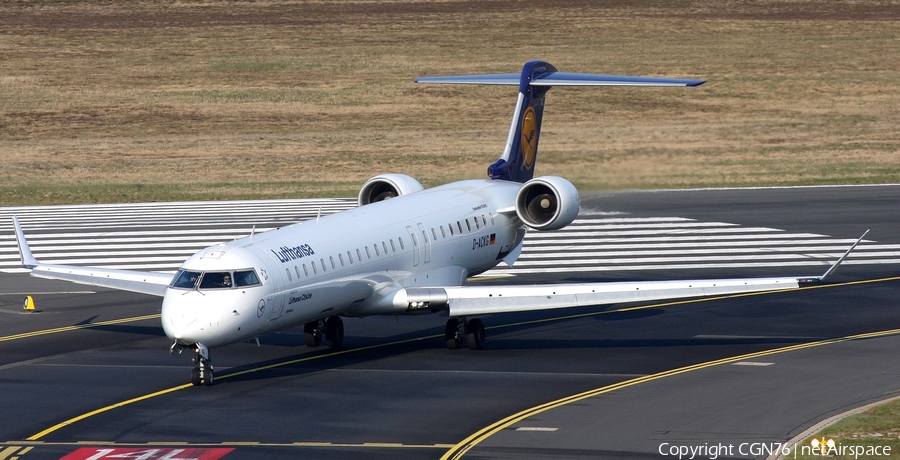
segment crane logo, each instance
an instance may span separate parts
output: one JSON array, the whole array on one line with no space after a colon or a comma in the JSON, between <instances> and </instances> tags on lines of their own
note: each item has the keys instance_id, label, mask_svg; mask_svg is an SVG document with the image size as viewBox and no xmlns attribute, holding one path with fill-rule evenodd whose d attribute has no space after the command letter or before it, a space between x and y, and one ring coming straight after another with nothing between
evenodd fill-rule
<instances>
[{"instance_id":1,"label":"crane logo","mask_svg":"<svg viewBox=\"0 0 900 460\"><path fill-rule=\"evenodd\" d=\"M530 171L533 167L537 145L537 124L535 112L532 106L527 107L522 119L520 146L525 169Z\"/></svg>"}]
</instances>

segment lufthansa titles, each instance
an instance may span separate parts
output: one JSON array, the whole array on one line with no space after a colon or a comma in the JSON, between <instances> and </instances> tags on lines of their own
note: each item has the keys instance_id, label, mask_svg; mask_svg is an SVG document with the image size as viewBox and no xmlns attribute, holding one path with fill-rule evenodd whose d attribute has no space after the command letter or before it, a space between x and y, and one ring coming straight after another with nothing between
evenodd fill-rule
<instances>
[{"instance_id":1,"label":"lufthansa titles","mask_svg":"<svg viewBox=\"0 0 900 460\"><path fill-rule=\"evenodd\" d=\"M282 263L286 263L290 261L313 255L316 254L309 244L305 244L293 247L281 246L278 251L274 250L270 250L280 261Z\"/></svg>"}]
</instances>

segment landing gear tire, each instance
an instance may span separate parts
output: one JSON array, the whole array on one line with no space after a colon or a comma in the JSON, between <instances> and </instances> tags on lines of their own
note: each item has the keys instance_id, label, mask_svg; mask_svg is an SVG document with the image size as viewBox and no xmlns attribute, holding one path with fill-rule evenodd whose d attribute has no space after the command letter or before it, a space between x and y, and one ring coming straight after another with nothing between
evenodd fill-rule
<instances>
[{"instance_id":1,"label":"landing gear tire","mask_svg":"<svg viewBox=\"0 0 900 460\"><path fill-rule=\"evenodd\" d=\"M337 316L330 316L325 322L325 335L326 345L331 348L339 348L342 344L344 336L344 326L341 318Z\"/></svg>"},{"instance_id":2,"label":"landing gear tire","mask_svg":"<svg viewBox=\"0 0 900 460\"><path fill-rule=\"evenodd\" d=\"M461 344L461 338L459 332L460 320L457 318L450 318L447 322L445 328L445 339L446 347L451 350L454 350L459 348Z\"/></svg>"},{"instance_id":3,"label":"landing gear tire","mask_svg":"<svg viewBox=\"0 0 900 460\"><path fill-rule=\"evenodd\" d=\"M191 383L195 386L204 385L209 386L213 385L214 379L214 373L208 348L200 343L194 345L197 356L193 359L195 366L192 370Z\"/></svg>"},{"instance_id":4,"label":"landing gear tire","mask_svg":"<svg viewBox=\"0 0 900 460\"><path fill-rule=\"evenodd\" d=\"M466 328L467 333L466 335L468 348L472 350L482 350L484 345L485 335L484 323L479 319L476 318L468 321Z\"/></svg>"},{"instance_id":5,"label":"landing gear tire","mask_svg":"<svg viewBox=\"0 0 900 460\"><path fill-rule=\"evenodd\" d=\"M319 321L315 321L304 324L304 333L305 343L307 347L317 347L321 345L322 339L322 333Z\"/></svg>"}]
</instances>

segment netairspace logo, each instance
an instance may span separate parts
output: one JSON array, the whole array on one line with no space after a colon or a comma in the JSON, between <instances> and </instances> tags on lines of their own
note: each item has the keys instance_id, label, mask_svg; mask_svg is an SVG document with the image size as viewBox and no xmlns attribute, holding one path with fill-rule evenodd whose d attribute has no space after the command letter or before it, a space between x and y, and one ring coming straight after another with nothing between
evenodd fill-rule
<instances>
[{"instance_id":1,"label":"netairspace logo","mask_svg":"<svg viewBox=\"0 0 900 460\"><path fill-rule=\"evenodd\" d=\"M672 457L681 460L689 460L702 459L715 460L721 457L746 456L780 456L784 458L796 458L800 456L827 457L831 458L836 457L857 459L861 457L891 457L891 446L867 446L838 444L833 439L813 439L809 445L788 445L784 443L747 442L738 444L727 444L721 443L713 444L705 443L701 445L683 445L668 443L660 443L658 453L664 457Z\"/></svg>"},{"instance_id":2,"label":"netairspace logo","mask_svg":"<svg viewBox=\"0 0 900 460\"><path fill-rule=\"evenodd\" d=\"M875 446L847 445L839 444L831 439L825 439L824 436L821 440L813 438L809 445L795 446L794 453L794 459L798 455L796 451L800 451L800 455L809 456L835 457L850 458L857 459L862 456L869 457L887 457L891 456L891 446Z\"/></svg>"}]
</instances>

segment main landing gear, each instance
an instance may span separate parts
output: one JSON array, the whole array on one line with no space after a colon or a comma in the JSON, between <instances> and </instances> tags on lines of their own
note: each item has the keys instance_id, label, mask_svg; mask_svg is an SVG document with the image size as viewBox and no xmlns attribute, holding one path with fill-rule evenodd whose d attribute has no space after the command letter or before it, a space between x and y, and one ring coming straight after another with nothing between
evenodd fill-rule
<instances>
[{"instance_id":1,"label":"main landing gear","mask_svg":"<svg viewBox=\"0 0 900 460\"><path fill-rule=\"evenodd\" d=\"M209 386L213 385L214 379L214 372L208 348L200 343L194 345L197 356L192 359L195 365L192 371L192 379L191 381L194 386L204 385Z\"/></svg>"},{"instance_id":2,"label":"main landing gear","mask_svg":"<svg viewBox=\"0 0 900 460\"><path fill-rule=\"evenodd\" d=\"M447 322L445 329L445 341L448 349L458 349L461 345L464 337L469 349L474 350L479 350L483 349L485 337L485 330L483 322L479 318L474 318L468 321L462 316L461 318L450 318Z\"/></svg>"},{"instance_id":3,"label":"main landing gear","mask_svg":"<svg viewBox=\"0 0 900 460\"><path fill-rule=\"evenodd\" d=\"M305 344L309 347L317 347L321 345L324 336L326 346L332 348L339 348L342 344L344 336L344 329L342 319L337 316L332 316L325 319L304 324L304 332Z\"/></svg>"}]
</instances>

